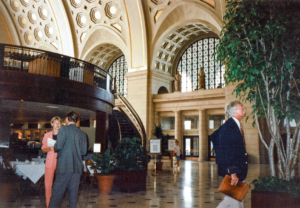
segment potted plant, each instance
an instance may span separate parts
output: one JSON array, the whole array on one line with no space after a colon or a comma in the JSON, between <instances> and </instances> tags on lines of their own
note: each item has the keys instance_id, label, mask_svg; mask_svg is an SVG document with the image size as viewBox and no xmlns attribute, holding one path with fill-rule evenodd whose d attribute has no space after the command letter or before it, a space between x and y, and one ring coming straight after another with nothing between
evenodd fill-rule
<instances>
[{"instance_id":1,"label":"potted plant","mask_svg":"<svg viewBox=\"0 0 300 208\"><path fill-rule=\"evenodd\" d=\"M138 191L146 189L146 167L147 163L146 158L146 152L141 145L141 140L135 137L133 138L125 138L119 141L115 149L116 163L116 169L114 172L116 176L115 185L122 191L131 192Z\"/></svg>"},{"instance_id":2,"label":"potted plant","mask_svg":"<svg viewBox=\"0 0 300 208\"><path fill-rule=\"evenodd\" d=\"M115 177L116 176L109 173L115 169L113 161L115 157L115 155L114 154L110 154L110 148L108 148L103 155L100 154L96 154L92 156L92 160L95 161L95 167L93 168L97 168L101 173L96 175L96 176L98 183L99 190L101 194L108 194L111 192L112 186Z\"/></svg>"},{"instance_id":3,"label":"potted plant","mask_svg":"<svg viewBox=\"0 0 300 208\"><path fill-rule=\"evenodd\" d=\"M223 27L221 33L221 39L216 54L218 59L226 66L225 79L226 84L232 83L237 85L233 92L243 100L251 102L254 122L257 127L260 139L266 148L270 165L271 176L276 177L275 162L277 162L278 166L278 176L283 183L293 180L293 173L298 161L300 138L300 98L299 85L300 75L299 71L300 59L300 48L298 47L300 40L296 34L299 34L300 23L299 2L295 1L275 1L257 0L251 1L241 0L227 0L226 9L223 21ZM290 123L292 120L296 123L295 127L291 128ZM266 122L266 128L261 126L261 121ZM274 152L278 154L278 160L275 161ZM281 127L284 122L286 127ZM287 191L284 189L278 191Z\"/></svg>"},{"instance_id":4,"label":"potted plant","mask_svg":"<svg viewBox=\"0 0 300 208\"><path fill-rule=\"evenodd\" d=\"M254 188L252 191L251 203L252 207L262 207L269 208L277 207L295 208L299 207L300 201L300 178L293 178L289 181L280 179L277 177L269 176L265 178L260 177L252 182Z\"/></svg>"}]
</instances>

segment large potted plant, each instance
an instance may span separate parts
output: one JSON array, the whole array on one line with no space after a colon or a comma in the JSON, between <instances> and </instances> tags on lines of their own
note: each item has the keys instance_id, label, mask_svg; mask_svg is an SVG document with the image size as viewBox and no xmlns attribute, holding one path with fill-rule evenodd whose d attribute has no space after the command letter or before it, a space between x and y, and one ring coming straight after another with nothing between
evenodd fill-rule
<instances>
[{"instance_id":1,"label":"large potted plant","mask_svg":"<svg viewBox=\"0 0 300 208\"><path fill-rule=\"evenodd\" d=\"M141 140L135 137L133 138L125 138L119 141L115 149L116 163L116 169L114 172L116 178L114 183L121 191L130 192L145 190L146 188L146 169L145 165L147 165L145 150L141 145Z\"/></svg>"},{"instance_id":2,"label":"large potted plant","mask_svg":"<svg viewBox=\"0 0 300 208\"><path fill-rule=\"evenodd\" d=\"M92 156L92 160L95 161L95 168L97 168L98 169L100 173L96 175L96 176L98 183L99 190L101 194L108 194L111 192L112 186L115 176L116 175L110 174L114 169L115 168L114 164L114 161L115 155L110 153L110 148L108 148L103 155L99 154L96 154Z\"/></svg>"},{"instance_id":3,"label":"large potted plant","mask_svg":"<svg viewBox=\"0 0 300 208\"><path fill-rule=\"evenodd\" d=\"M295 1L278 1L256 0L251 1L243 0L227 0L226 11L223 20L223 27L221 33L221 39L216 54L218 59L222 61L226 68L225 77L225 81L227 85L230 83L237 84L233 92L243 100L251 102L253 110L252 114L259 133L260 140L265 147L268 154L271 176L276 176L275 161L278 165L278 176L283 182L291 180L298 160L300 140L300 110L299 87L300 73L299 69L300 61L300 50L299 46L300 40L298 36L300 32L300 21L299 2ZM284 130L286 134L283 136L281 127L282 122L286 124ZM295 121L296 125L293 129L289 125L291 121ZM260 121L266 121L266 128L262 128ZM278 156L278 162L274 158L274 151Z\"/></svg>"}]
</instances>

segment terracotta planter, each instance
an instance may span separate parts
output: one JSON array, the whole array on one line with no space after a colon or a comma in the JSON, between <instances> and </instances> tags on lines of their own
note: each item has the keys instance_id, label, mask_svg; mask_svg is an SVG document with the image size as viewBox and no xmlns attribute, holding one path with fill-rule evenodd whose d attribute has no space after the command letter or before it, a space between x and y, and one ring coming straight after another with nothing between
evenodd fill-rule
<instances>
[{"instance_id":1,"label":"terracotta planter","mask_svg":"<svg viewBox=\"0 0 300 208\"><path fill-rule=\"evenodd\" d=\"M163 162L156 162L156 170L158 171L162 171L163 169Z\"/></svg>"},{"instance_id":2,"label":"terracotta planter","mask_svg":"<svg viewBox=\"0 0 300 208\"><path fill-rule=\"evenodd\" d=\"M292 195L288 193L278 192L260 192L252 190L251 193L251 207L254 208L299 208L300 206L300 199L298 198L293 197Z\"/></svg>"},{"instance_id":3,"label":"terracotta planter","mask_svg":"<svg viewBox=\"0 0 300 208\"><path fill-rule=\"evenodd\" d=\"M125 171L117 170L113 172L116 176L116 178L114 182L115 187L119 190L123 192L128 192L145 191L146 189L146 180L147 172L144 170L135 170Z\"/></svg>"},{"instance_id":4,"label":"terracotta planter","mask_svg":"<svg viewBox=\"0 0 300 208\"><path fill-rule=\"evenodd\" d=\"M98 187L101 194L109 194L111 192L112 186L115 176L116 175L96 175L96 176L98 183Z\"/></svg>"}]
</instances>

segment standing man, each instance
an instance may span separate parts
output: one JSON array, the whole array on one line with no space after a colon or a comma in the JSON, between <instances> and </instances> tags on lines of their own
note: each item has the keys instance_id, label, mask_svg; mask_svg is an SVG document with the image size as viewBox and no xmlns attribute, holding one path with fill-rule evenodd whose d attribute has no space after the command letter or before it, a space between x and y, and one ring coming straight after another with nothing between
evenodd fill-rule
<instances>
[{"instance_id":1,"label":"standing man","mask_svg":"<svg viewBox=\"0 0 300 208\"><path fill-rule=\"evenodd\" d=\"M247 158L247 154L245 146L245 142L243 128L240 122L246 115L246 108L238 101L232 101L227 107L226 111L226 115L228 119L222 126L211 135L211 139L213 143L216 153L216 162L218 166L218 175L223 177L227 175L231 176L231 185L236 186L239 180L244 181L246 178L248 169ZM224 200L219 204L217 208L243 208L244 206L243 202L244 201L240 202L228 196L225 196Z\"/></svg>"},{"instance_id":2,"label":"standing man","mask_svg":"<svg viewBox=\"0 0 300 208\"><path fill-rule=\"evenodd\" d=\"M67 114L67 116L65 120L67 125L60 128L59 132L57 136L57 141L54 147L54 151L57 152L57 158L56 177L52 191L52 195L50 201L49 208L59 208L61 205L66 188L69 194L69 208L75 208L76 206L78 195L80 179L82 173L83 167L82 158L81 156L86 154L87 148L87 139L86 134L82 131L75 125L78 119L78 114L72 111Z\"/></svg>"}]
</instances>

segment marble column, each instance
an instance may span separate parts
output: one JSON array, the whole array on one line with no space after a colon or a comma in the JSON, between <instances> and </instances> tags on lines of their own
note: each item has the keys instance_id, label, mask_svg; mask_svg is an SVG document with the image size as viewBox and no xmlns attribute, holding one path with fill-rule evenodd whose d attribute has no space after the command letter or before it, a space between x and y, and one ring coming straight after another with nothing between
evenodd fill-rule
<instances>
[{"instance_id":1,"label":"marble column","mask_svg":"<svg viewBox=\"0 0 300 208\"><path fill-rule=\"evenodd\" d=\"M175 111L175 140L176 138L179 142L180 148L181 146L181 150L183 153L183 139L182 134L183 136L182 123L182 112L180 111Z\"/></svg>"},{"instance_id":2,"label":"marble column","mask_svg":"<svg viewBox=\"0 0 300 208\"><path fill-rule=\"evenodd\" d=\"M209 143L207 134L206 121L206 110L200 110L199 113L199 156L198 161L207 161L208 159L208 153L209 155L208 149L208 145Z\"/></svg>"}]
</instances>

